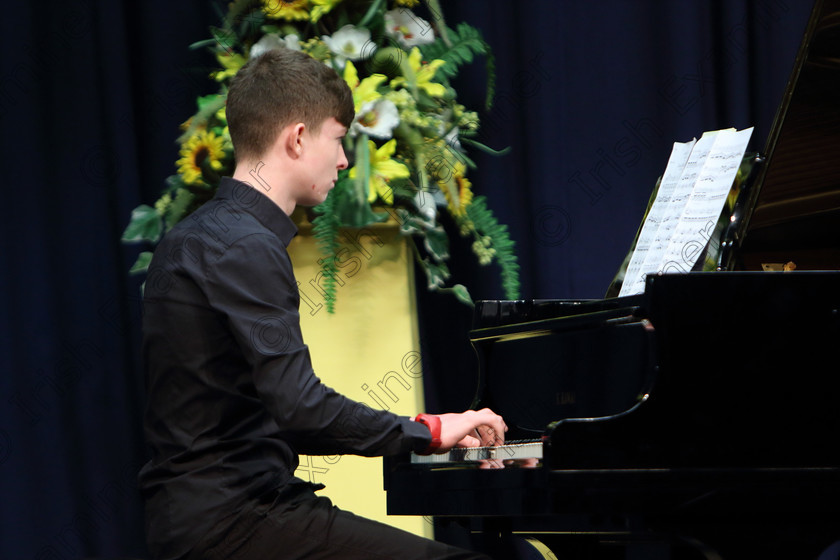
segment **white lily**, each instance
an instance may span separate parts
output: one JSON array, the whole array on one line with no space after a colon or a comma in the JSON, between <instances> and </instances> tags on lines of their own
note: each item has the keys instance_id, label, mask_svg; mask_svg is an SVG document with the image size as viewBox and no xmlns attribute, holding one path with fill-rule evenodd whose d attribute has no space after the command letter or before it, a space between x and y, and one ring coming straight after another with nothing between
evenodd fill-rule
<instances>
[{"instance_id":1,"label":"white lily","mask_svg":"<svg viewBox=\"0 0 840 560\"><path fill-rule=\"evenodd\" d=\"M340 69L343 69L346 60L356 61L360 59L369 57L372 54L375 47L371 39L370 29L362 28L358 28L352 25L345 25L330 36L322 36L323 41L335 56L335 61Z\"/></svg>"},{"instance_id":2,"label":"white lily","mask_svg":"<svg viewBox=\"0 0 840 560\"><path fill-rule=\"evenodd\" d=\"M265 35L251 47L249 57L254 58L270 50L274 50L282 48L288 48L292 50L301 50L297 34L290 34L283 38L276 33L269 33Z\"/></svg>"},{"instance_id":3,"label":"white lily","mask_svg":"<svg viewBox=\"0 0 840 560\"><path fill-rule=\"evenodd\" d=\"M443 139L449 147L454 149L459 152L464 152L460 142L460 137L459 128L455 125L450 131L443 136Z\"/></svg>"},{"instance_id":4,"label":"white lily","mask_svg":"<svg viewBox=\"0 0 840 560\"><path fill-rule=\"evenodd\" d=\"M447 202L439 190L431 192L420 190L415 194L414 203L417 210L426 220L431 221L435 220L437 213L437 207L445 207Z\"/></svg>"},{"instance_id":5,"label":"white lily","mask_svg":"<svg viewBox=\"0 0 840 560\"><path fill-rule=\"evenodd\" d=\"M303 50L301 48L300 39L297 34L292 33L285 36L283 40L286 47L292 50L299 51Z\"/></svg>"},{"instance_id":6,"label":"white lily","mask_svg":"<svg viewBox=\"0 0 840 560\"><path fill-rule=\"evenodd\" d=\"M417 16L410 10L405 8L390 10L385 13L385 28L388 35L394 38L405 47L410 48L419 45L432 43L435 39L433 30L429 22Z\"/></svg>"},{"instance_id":7,"label":"white lily","mask_svg":"<svg viewBox=\"0 0 840 560\"><path fill-rule=\"evenodd\" d=\"M384 140L392 138L393 130L400 122L399 112L395 104L391 101L383 97L364 103L351 126L351 135L354 136L359 133L365 133L370 137Z\"/></svg>"}]
</instances>

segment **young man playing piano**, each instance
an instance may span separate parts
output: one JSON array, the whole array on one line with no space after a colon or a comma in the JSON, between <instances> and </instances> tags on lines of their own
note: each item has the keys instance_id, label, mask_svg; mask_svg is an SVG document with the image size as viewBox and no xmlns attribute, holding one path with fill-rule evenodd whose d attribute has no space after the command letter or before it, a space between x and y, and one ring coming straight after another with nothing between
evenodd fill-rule
<instances>
[{"instance_id":1,"label":"young man playing piano","mask_svg":"<svg viewBox=\"0 0 840 560\"><path fill-rule=\"evenodd\" d=\"M486 409L412 419L374 410L334 392L316 378L299 327L299 294L286 247L297 231L289 216L297 205L311 206L323 202L336 181L338 171L348 165L341 142L355 114L349 86L332 70L304 54L282 48L253 59L233 79L227 100L227 117L238 163L232 178L223 178L216 197L172 229L156 250L145 285L144 342L148 395L144 430L153 455L139 475L146 503L147 539L155 559L380 559L485 558L344 512L314 493L321 488L294 477L299 453L377 456L411 451L426 453L462 446L502 444L506 427L501 417Z\"/></svg>"}]
</instances>

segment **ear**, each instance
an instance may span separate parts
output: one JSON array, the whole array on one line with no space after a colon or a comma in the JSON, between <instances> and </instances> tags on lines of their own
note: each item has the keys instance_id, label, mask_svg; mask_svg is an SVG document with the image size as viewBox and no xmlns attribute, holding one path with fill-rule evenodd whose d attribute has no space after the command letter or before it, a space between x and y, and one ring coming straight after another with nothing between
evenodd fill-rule
<instances>
[{"instance_id":1,"label":"ear","mask_svg":"<svg viewBox=\"0 0 840 560\"><path fill-rule=\"evenodd\" d=\"M301 122L289 126L285 129L284 134L283 148L289 158L294 159L298 159L302 154L304 146L304 134L306 130L305 124Z\"/></svg>"}]
</instances>

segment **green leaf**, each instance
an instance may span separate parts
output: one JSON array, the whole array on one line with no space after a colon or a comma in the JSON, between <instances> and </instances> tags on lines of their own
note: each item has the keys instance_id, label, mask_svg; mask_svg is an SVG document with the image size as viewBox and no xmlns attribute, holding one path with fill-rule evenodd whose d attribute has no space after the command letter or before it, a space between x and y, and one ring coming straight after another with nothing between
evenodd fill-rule
<instances>
[{"instance_id":1,"label":"green leaf","mask_svg":"<svg viewBox=\"0 0 840 560\"><path fill-rule=\"evenodd\" d=\"M354 227L362 227L381 220L373 211L368 201L370 168L370 155L367 135L362 134L356 139L355 154L355 163L356 175L355 179L349 179L347 170L340 174L335 186L328 198L332 198L332 211L343 226Z\"/></svg>"},{"instance_id":2,"label":"green leaf","mask_svg":"<svg viewBox=\"0 0 840 560\"><path fill-rule=\"evenodd\" d=\"M447 234L442 227L434 227L426 230L424 238L424 247L436 261L441 262L449 258L449 242Z\"/></svg>"},{"instance_id":3,"label":"green leaf","mask_svg":"<svg viewBox=\"0 0 840 560\"><path fill-rule=\"evenodd\" d=\"M152 251L144 251L139 254L137 259L132 267L130 268L129 273L133 275L138 274L144 273L147 271L153 255Z\"/></svg>"},{"instance_id":4,"label":"green leaf","mask_svg":"<svg viewBox=\"0 0 840 560\"><path fill-rule=\"evenodd\" d=\"M212 38L201 40L193 43L188 46L189 49L193 50L214 45L216 44L216 40Z\"/></svg>"},{"instance_id":5,"label":"green leaf","mask_svg":"<svg viewBox=\"0 0 840 560\"><path fill-rule=\"evenodd\" d=\"M162 221L160 216L155 209L147 205L140 205L132 211L130 221L121 238L123 242L137 242L148 241L154 243L160 239L163 227Z\"/></svg>"},{"instance_id":6,"label":"green leaf","mask_svg":"<svg viewBox=\"0 0 840 560\"><path fill-rule=\"evenodd\" d=\"M335 206L333 212L336 218L342 226L351 227L363 227L375 222L384 221L373 210L367 199L358 197L354 185L354 181L348 178L344 181L340 180L336 182L336 186L330 194L328 198L333 197Z\"/></svg>"},{"instance_id":7,"label":"green leaf","mask_svg":"<svg viewBox=\"0 0 840 560\"><path fill-rule=\"evenodd\" d=\"M451 274L445 264L441 263L434 263L424 258L420 263L426 274L427 280L427 288L432 291L434 291L444 287Z\"/></svg>"},{"instance_id":8,"label":"green leaf","mask_svg":"<svg viewBox=\"0 0 840 560\"><path fill-rule=\"evenodd\" d=\"M172 200L165 212L165 219L167 231L189 214L194 210L194 203L196 198L195 194L184 188L179 188L172 194Z\"/></svg>"},{"instance_id":9,"label":"green leaf","mask_svg":"<svg viewBox=\"0 0 840 560\"><path fill-rule=\"evenodd\" d=\"M165 179L165 183L168 191L174 195L175 191L180 188L186 188L186 184L185 184L181 175L177 173L169 176Z\"/></svg>"},{"instance_id":10,"label":"green leaf","mask_svg":"<svg viewBox=\"0 0 840 560\"><path fill-rule=\"evenodd\" d=\"M200 111L204 110L209 104L213 103L217 103L220 96L221 95L217 93L198 97L196 103L197 101L197 106ZM222 104L224 104L224 100L222 100Z\"/></svg>"},{"instance_id":11,"label":"green leaf","mask_svg":"<svg viewBox=\"0 0 840 560\"><path fill-rule=\"evenodd\" d=\"M225 106L226 100L226 93L220 94L209 95L199 99L197 103L199 107L198 112L193 116L187 129L177 140L178 143L183 143L200 128L208 123L218 110Z\"/></svg>"},{"instance_id":12,"label":"green leaf","mask_svg":"<svg viewBox=\"0 0 840 560\"><path fill-rule=\"evenodd\" d=\"M367 134L364 133L359 135L356 141L355 152L355 164L356 174L354 186L354 195L357 200L367 200L369 195L370 169L370 154Z\"/></svg>"},{"instance_id":13,"label":"green leaf","mask_svg":"<svg viewBox=\"0 0 840 560\"><path fill-rule=\"evenodd\" d=\"M472 307L474 307L474 303L467 288L461 284L457 284L447 291L451 291L453 294L460 302Z\"/></svg>"},{"instance_id":14,"label":"green leaf","mask_svg":"<svg viewBox=\"0 0 840 560\"><path fill-rule=\"evenodd\" d=\"M220 47L225 51L230 53L237 46L239 41L237 36L232 30L215 27L211 27L210 30L213 37Z\"/></svg>"}]
</instances>

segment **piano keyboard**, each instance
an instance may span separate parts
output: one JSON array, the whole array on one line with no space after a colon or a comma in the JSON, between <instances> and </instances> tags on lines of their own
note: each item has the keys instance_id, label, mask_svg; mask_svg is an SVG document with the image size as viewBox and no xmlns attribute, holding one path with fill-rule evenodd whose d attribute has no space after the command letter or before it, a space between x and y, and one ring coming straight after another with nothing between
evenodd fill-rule
<instances>
[{"instance_id":1,"label":"piano keyboard","mask_svg":"<svg viewBox=\"0 0 840 560\"><path fill-rule=\"evenodd\" d=\"M419 455L412 453L411 458L411 464L428 464L474 462L486 460L500 460L543 459L543 441L524 441L522 442L510 442L501 446L455 448L445 453L429 455Z\"/></svg>"}]
</instances>

